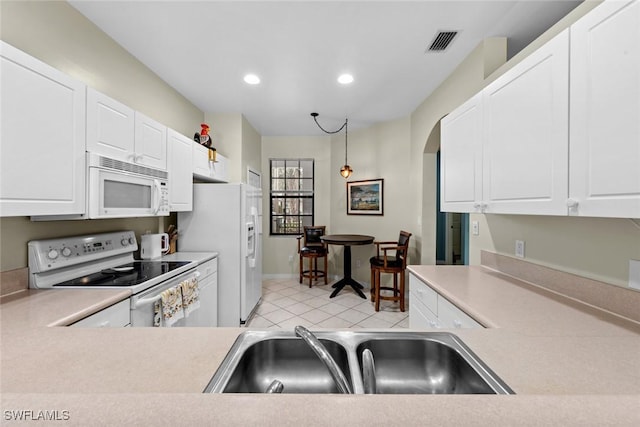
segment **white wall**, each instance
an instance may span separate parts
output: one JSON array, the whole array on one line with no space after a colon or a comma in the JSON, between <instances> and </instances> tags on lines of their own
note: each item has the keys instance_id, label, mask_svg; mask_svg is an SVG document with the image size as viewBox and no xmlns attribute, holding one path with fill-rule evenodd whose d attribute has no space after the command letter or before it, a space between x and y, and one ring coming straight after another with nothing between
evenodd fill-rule
<instances>
[{"instance_id":1,"label":"white wall","mask_svg":"<svg viewBox=\"0 0 640 427\"><path fill-rule=\"evenodd\" d=\"M0 38L10 44L145 114L190 137L199 130L204 114L68 4L64 2L52 2L0 1ZM31 240L125 229L134 230L138 236L148 230L154 232L166 229L166 218L152 218L43 222L33 223L26 217L0 218L0 272L27 267L27 242Z\"/></svg>"}]
</instances>

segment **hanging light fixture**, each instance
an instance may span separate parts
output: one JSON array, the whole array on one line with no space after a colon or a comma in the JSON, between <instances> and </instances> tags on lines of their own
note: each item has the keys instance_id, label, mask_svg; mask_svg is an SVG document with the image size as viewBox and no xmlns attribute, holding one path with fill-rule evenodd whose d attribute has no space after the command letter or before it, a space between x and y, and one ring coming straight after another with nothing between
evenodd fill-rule
<instances>
[{"instance_id":1,"label":"hanging light fixture","mask_svg":"<svg viewBox=\"0 0 640 427\"><path fill-rule=\"evenodd\" d=\"M335 134L339 132L344 128L345 130L345 164L341 167L340 172L341 176L346 179L350 177L353 171L349 165L347 161L348 132L348 119L345 119L344 123L340 128L335 131L327 131L318 123L317 118L320 115L314 111L311 115L319 128L324 132L328 134Z\"/></svg>"}]
</instances>

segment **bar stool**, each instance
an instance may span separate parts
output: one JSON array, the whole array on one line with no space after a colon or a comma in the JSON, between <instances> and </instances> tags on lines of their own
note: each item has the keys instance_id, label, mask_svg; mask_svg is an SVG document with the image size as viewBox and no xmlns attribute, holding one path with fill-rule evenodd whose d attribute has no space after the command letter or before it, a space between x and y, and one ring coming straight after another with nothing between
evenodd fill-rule
<instances>
[{"instance_id":1,"label":"bar stool","mask_svg":"<svg viewBox=\"0 0 640 427\"><path fill-rule=\"evenodd\" d=\"M376 256L370 258L371 272L371 301L375 301L375 310L379 312L380 300L399 301L401 313L405 311L405 274L409 242L412 233L401 231L397 242L373 242L376 246ZM389 273L393 274L393 287L385 286L381 286L380 281L380 273ZM392 296L381 295L381 290L387 290L392 291ZM387 251L395 251L395 256L390 256ZM397 277L399 273L400 277L400 284L399 289ZM380 254L382 249L383 255Z\"/></svg>"},{"instance_id":2,"label":"bar stool","mask_svg":"<svg viewBox=\"0 0 640 427\"><path fill-rule=\"evenodd\" d=\"M324 283L327 284L327 260L328 248L319 238L325 234L326 226L304 226L304 234L297 237L298 242L299 264L299 283L303 283L303 278L309 278L309 287L311 288L313 281L324 277ZM323 270L318 270L318 258L324 258ZM309 259L309 270L304 270L304 258Z\"/></svg>"}]
</instances>

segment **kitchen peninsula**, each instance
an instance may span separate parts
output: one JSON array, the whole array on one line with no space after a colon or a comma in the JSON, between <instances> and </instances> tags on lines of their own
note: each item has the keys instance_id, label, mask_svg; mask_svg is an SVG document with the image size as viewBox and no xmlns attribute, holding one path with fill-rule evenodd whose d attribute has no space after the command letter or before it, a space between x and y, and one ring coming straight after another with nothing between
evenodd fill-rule
<instances>
[{"instance_id":1,"label":"kitchen peninsula","mask_svg":"<svg viewBox=\"0 0 640 427\"><path fill-rule=\"evenodd\" d=\"M410 266L411 273L443 293L465 311L490 328L453 331L517 393L511 396L475 395L314 395L312 399L305 395L201 394L204 388L243 328L123 328L93 329L53 327L61 318L71 319L82 304L94 307L94 311L124 296L109 291L89 302L85 290L26 291L2 298L2 408L4 421L16 420L15 411L68 410L70 425L104 424L108 425L141 424L152 418L162 425L194 425L203 424L246 425L259 420L262 425L370 425L372 421L394 425L423 425L427 421L436 425L639 425L640 414L634 410L640 398L640 324L517 279L485 266L465 267Z\"/></svg>"}]
</instances>

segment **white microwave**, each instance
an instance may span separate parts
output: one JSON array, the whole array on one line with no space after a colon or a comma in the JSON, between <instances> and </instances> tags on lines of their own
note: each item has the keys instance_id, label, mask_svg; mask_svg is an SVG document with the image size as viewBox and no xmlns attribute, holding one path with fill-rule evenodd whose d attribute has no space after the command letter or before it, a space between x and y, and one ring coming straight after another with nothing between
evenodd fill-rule
<instances>
[{"instance_id":1,"label":"white microwave","mask_svg":"<svg viewBox=\"0 0 640 427\"><path fill-rule=\"evenodd\" d=\"M88 177L88 189L87 194L88 200L87 209L88 217L92 219L130 217L169 216L169 200L168 173L165 171L101 156L94 153L87 153Z\"/></svg>"}]
</instances>

